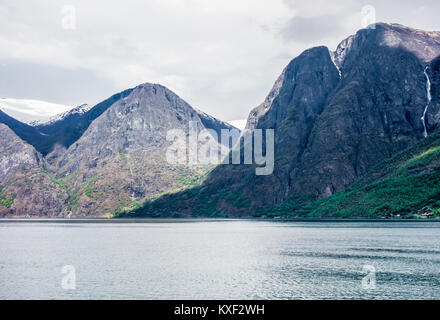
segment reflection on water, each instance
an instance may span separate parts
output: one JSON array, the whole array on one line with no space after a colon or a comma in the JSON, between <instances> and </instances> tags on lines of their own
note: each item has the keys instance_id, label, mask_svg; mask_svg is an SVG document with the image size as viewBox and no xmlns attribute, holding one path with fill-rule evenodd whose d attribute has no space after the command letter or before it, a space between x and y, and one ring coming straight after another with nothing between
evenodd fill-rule
<instances>
[{"instance_id":1,"label":"reflection on water","mask_svg":"<svg viewBox=\"0 0 440 320\"><path fill-rule=\"evenodd\" d=\"M340 222L296 222L228 221L176 223L163 221L154 223L0 223L0 299L218 299L440 299L440 223ZM62 289L61 282L65 275L61 271L64 265L74 266L76 275L76 290ZM362 289L363 270L364 265L374 266L376 273L376 290Z\"/></svg>"}]
</instances>

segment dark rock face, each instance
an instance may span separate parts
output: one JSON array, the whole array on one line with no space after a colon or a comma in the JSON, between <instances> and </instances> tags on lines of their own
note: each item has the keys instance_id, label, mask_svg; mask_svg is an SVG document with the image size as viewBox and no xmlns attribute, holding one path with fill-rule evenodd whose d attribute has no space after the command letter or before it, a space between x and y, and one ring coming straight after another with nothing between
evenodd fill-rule
<instances>
[{"instance_id":1,"label":"dark rock face","mask_svg":"<svg viewBox=\"0 0 440 320\"><path fill-rule=\"evenodd\" d=\"M211 129L215 131L220 142L220 143L224 143L226 148L232 148L232 142L222 142L221 139L221 134L222 130L238 130L238 129L231 125L225 122L219 120L199 110L196 110L201 121L205 129L206 128Z\"/></svg>"},{"instance_id":2,"label":"dark rock face","mask_svg":"<svg viewBox=\"0 0 440 320\"><path fill-rule=\"evenodd\" d=\"M352 63L358 56L362 55L362 49L367 46L384 47L399 49L405 51L410 52L418 58L421 62L426 63L434 59L439 55L440 43L440 32L431 32L409 28L402 25L396 24L377 23L365 29L360 30L356 34L349 37L341 42L335 52L335 62L338 66L343 68L346 63Z\"/></svg>"},{"instance_id":3,"label":"dark rock face","mask_svg":"<svg viewBox=\"0 0 440 320\"><path fill-rule=\"evenodd\" d=\"M227 188L251 200L248 208L238 208L226 200L218 202L217 209L232 215L247 215L278 204L291 197L301 197L312 200L329 196L346 187L365 174L374 165L424 138L424 127L421 119L428 101L427 92L427 80L424 73L426 65L431 75L433 99L426 115L427 130L430 134L438 127L440 115L438 105L438 85L439 63L435 58L440 55L440 33L416 30L397 25L377 24L375 29L365 29L343 41L333 54L324 47L314 48L306 51L289 64L262 105L251 111L246 128L275 129L275 170L272 176L255 176L252 166L219 166L207 178L205 186L215 194Z\"/></svg>"},{"instance_id":4,"label":"dark rock face","mask_svg":"<svg viewBox=\"0 0 440 320\"><path fill-rule=\"evenodd\" d=\"M112 96L92 108L88 111L83 113L79 112L69 112L59 120L35 126L36 130L43 134L42 141L43 145L33 144L36 149L44 155L51 153L57 145L67 148L80 138L87 129L91 123L110 107L114 103L119 100L122 99L131 93L132 89L128 89Z\"/></svg>"},{"instance_id":5,"label":"dark rock face","mask_svg":"<svg viewBox=\"0 0 440 320\"><path fill-rule=\"evenodd\" d=\"M431 82L431 89L430 91L432 98L431 102L427 110L426 120L426 124L428 132L431 132L440 129L440 57L438 57L432 61L426 70Z\"/></svg>"},{"instance_id":6,"label":"dark rock face","mask_svg":"<svg viewBox=\"0 0 440 320\"><path fill-rule=\"evenodd\" d=\"M31 145L38 149L45 149L45 139L44 135L39 132L38 130L31 126L21 122L15 119L4 112L0 110L0 124L3 124L7 126L19 137Z\"/></svg>"},{"instance_id":7,"label":"dark rock face","mask_svg":"<svg viewBox=\"0 0 440 320\"><path fill-rule=\"evenodd\" d=\"M353 41L352 49L347 52L340 64L342 75L341 82L336 88L324 111L317 120L308 141L301 165L291 172L290 178L294 183L290 194L308 193L318 197L328 196L352 183L355 179L363 175L377 162L390 157L396 152L402 150L423 137L424 128L421 119L427 102L426 91L426 79L424 73L425 64L413 53L395 45L394 39L407 36L408 31L405 27L400 35L400 29L389 31L389 26L378 26L376 30L362 30ZM434 48L440 55L440 45ZM394 38L394 33L401 36ZM389 40L393 45L387 45Z\"/></svg>"},{"instance_id":8,"label":"dark rock face","mask_svg":"<svg viewBox=\"0 0 440 320\"><path fill-rule=\"evenodd\" d=\"M213 191L228 189L234 192L243 194L252 201L252 207L238 210L238 214L246 214L248 209L253 210L282 202L287 197L291 183L288 178L291 170L301 162L301 158L307 145L310 134L314 124L326 105L330 94L339 83L339 74L337 69L333 64L329 50L324 47L318 47L306 51L292 61L286 68L264 103L251 112L250 121L246 127L260 129L275 129L275 166L273 175L263 176L255 176L255 166L243 165L233 166L229 165L217 167L208 177L206 183ZM224 203L228 210L237 210ZM256 120L255 115L259 116Z\"/></svg>"},{"instance_id":9,"label":"dark rock face","mask_svg":"<svg viewBox=\"0 0 440 320\"><path fill-rule=\"evenodd\" d=\"M286 70L283 71L276 81L274 85L266 98L263 103L258 106L252 110L249 115L247 120L246 129L251 130L255 128L260 117L261 117L268 111L274 100L279 94L281 88L283 84Z\"/></svg>"}]
</instances>

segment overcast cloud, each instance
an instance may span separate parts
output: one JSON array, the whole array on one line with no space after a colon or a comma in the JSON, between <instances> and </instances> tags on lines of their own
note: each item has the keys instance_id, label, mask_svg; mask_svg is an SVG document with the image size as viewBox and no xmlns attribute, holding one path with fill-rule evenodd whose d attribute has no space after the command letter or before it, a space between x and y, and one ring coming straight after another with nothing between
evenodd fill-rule
<instances>
[{"instance_id":1,"label":"overcast cloud","mask_svg":"<svg viewBox=\"0 0 440 320\"><path fill-rule=\"evenodd\" d=\"M0 97L38 99L63 104L96 103L117 92L144 82L160 83L172 90L192 105L223 120L246 119L249 110L261 102L284 67L291 59L309 47L317 45L326 45L333 49L339 42L362 26L362 9L366 4L375 7L378 21L395 22L426 30L440 30L440 2L436 0L417 1L303 0L198 0L96 1L74 0L65 1L37 0L30 1L0 0ZM66 15L62 10L65 5L72 5L76 12L76 29L63 29L62 22Z\"/></svg>"}]
</instances>

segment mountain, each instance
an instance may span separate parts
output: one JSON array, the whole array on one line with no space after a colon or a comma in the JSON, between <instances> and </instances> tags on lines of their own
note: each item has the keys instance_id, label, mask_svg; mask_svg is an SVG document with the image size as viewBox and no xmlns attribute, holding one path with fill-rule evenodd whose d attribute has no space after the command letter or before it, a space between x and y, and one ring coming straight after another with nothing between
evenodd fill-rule
<instances>
[{"instance_id":1,"label":"mountain","mask_svg":"<svg viewBox=\"0 0 440 320\"><path fill-rule=\"evenodd\" d=\"M44 149L36 147L44 156L54 151L58 154L61 149L69 147L82 136L92 122L100 116L114 103L130 94L133 89L128 89L114 95L91 108L84 105L80 106L69 111L48 122L36 125L35 128L40 132L46 136Z\"/></svg>"},{"instance_id":2,"label":"mountain","mask_svg":"<svg viewBox=\"0 0 440 320\"><path fill-rule=\"evenodd\" d=\"M38 120L36 120L29 122L29 126L30 125L34 127L46 128L58 122L63 121L73 116L74 115L81 115L89 111L92 107L87 104L83 104L83 105L78 106L68 110L62 113L57 114L44 121Z\"/></svg>"},{"instance_id":3,"label":"mountain","mask_svg":"<svg viewBox=\"0 0 440 320\"><path fill-rule=\"evenodd\" d=\"M0 110L0 124L3 124L7 126L18 136L25 141L39 150L43 150L47 148L46 143L45 145L46 137L35 128L25 123L23 123L15 119L4 112Z\"/></svg>"},{"instance_id":4,"label":"mountain","mask_svg":"<svg viewBox=\"0 0 440 320\"><path fill-rule=\"evenodd\" d=\"M168 130L179 130L188 133L190 121L196 123L200 130L207 128L217 131L231 128L231 126L197 111L171 91L160 85L146 83L138 86L125 96L114 103L99 117L93 121L78 141L73 144L58 159L56 165L57 178L62 180L78 195L75 212L86 215L90 212L98 215L111 214L116 209L147 197L151 197L165 192L185 187L202 178L210 166L169 163L166 158L167 149L172 143L166 139Z\"/></svg>"},{"instance_id":5,"label":"mountain","mask_svg":"<svg viewBox=\"0 0 440 320\"><path fill-rule=\"evenodd\" d=\"M41 153L45 156L49 155L48 160L58 156L60 152L69 147L80 138L92 122L107 110L113 104L119 100L125 98L132 92L133 88L122 91L114 95L95 106L91 107L85 104L48 118L47 116L43 118L45 121L34 120L23 123L4 113L0 109L0 122L8 125L17 134L23 139L32 145ZM220 137L220 129L231 129L235 127L217 119L197 109L199 116L205 127L215 130ZM26 100L27 104L25 110L31 110L35 113L40 108L44 109L48 105L35 100ZM53 114L53 106L46 112ZM36 102L37 106L32 106L32 102ZM10 99L3 99L11 104ZM5 110L10 110L6 107ZM54 154L48 155L53 152Z\"/></svg>"},{"instance_id":6,"label":"mountain","mask_svg":"<svg viewBox=\"0 0 440 320\"><path fill-rule=\"evenodd\" d=\"M0 133L5 138L0 141L0 216L119 216L182 217L320 216L417 217L427 214L438 215L440 206L438 195L438 159L440 112L440 32L427 32L393 24L381 23L359 31L341 42L334 52L323 46L306 50L287 65L262 104L250 112L246 126L248 131L241 135L240 142L226 159L231 159L239 150L241 164L228 165L190 162L193 155L187 147L182 153L170 151L170 147L194 146L192 136L210 128L207 135L195 140L196 145L212 152L218 158L226 153L233 143L218 140L222 130L233 127L193 108L174 93L161 85L146 83L119 93L92 108L81 106L45 123L25 124L0 111ZM261 165L244 163L244 145L249 133L258 133L260 129L274 129L274 174L255 175ZM177 162L168 162L170 156L177 156ZM262 150L270 150L268 144L262 144Z\"/></svg>"},{"instance_id":7,"label":"mountain","mask_svg":"<svg viewBox=\"0 0 440 320\"><path fill-rule=\"evenodd\" d=\"M0 111L0 122L9 140L0 143L4 157L1 164L6 172L0 182L2 186L2 202L0 208L0 215L73 216L110 216L117 210L143 199L160 195L161 193L180 190L199 182L212 167L212 165L185 162L173 163L168 162L166 156L168 148L174 141L167 141L167 133L171 130L181 130L178 137L186 138L189 133L189 122L197 126L196 133L200 133L204 129L210 129L218 135L218 139L210 134L211 140L198 142L198 146L213 144L219 155L227 151L226 147L221 145L220 136L222 128L229 130L235 128L193 108L174 93L161 85L146 83L117 94L91 108L83 105L55 117L44 123L35 123L31 126L18 121ZM188 158L188 149L183 156L181 160ZM44 212L44 204L52 208ZM47 190L47 195L35 190Z\"/></svg>"},{"instance_id":8,"label":"mountain","mask_svg":"<svg viewBox=\"0 0 440 320\"><path fill-rule=\"evenodd\" d=\"M128 89L114 95L90 109L87 105L82 105L60 114L56 114L49 118L45 118L46 121L30 121L29 124L23 123L0 111L0 122L7 125L19 136L24 140L33 146L44 156L49 154L54 151L56 154L51 156L56 157L60 150L67 148L73 143L78 140L92 122L97 118L114 103L120 99L128 95L132 89ZM37 110L40 105L38 105L31 110ZM27 109L32 109L29 105Z\"/></svg>"},{"instance_id":9,"label":"mountain","mask_svg":"<svg viewBox=\"0 0 440 320\"><path fill-rule=\"evenodd\" d=\"M314 217L366 217L370 218L381 217L423 218L431 216L440 217L440 133L436 132L425 139L420 140L417 144L376 165L364 176L348 187L329 197L308 203L304 202L302 198L292 199L276 207L261 213L257 216Z\"/></svg>"},{"instance_id":10,"label":"mountain","mask_svg":"<svg viewBox=\"0 0 440 320\"><path fill-rule=\"evenodd\" d=\"M237 128L231 124L224 122L213 117L207 114L200 110L196 109L195 109L197 112L201 122L204 128L208 128L214 130L218 137L220 141L221 139L221 130L231 130L235 129L239 129ZM231 148L233 147L230 141L229 140L226 146L226 147Z\"/></svg>"},{"instance_id":11,"label":"mountain","mask_svg":"<svg viewBox=\"0 0 440 320\"><path fill-rule=\"evenodd\" d=\"M437 130L440 118L438 100L440 40L440 32L428 32L409 28L399 25L382 23L360 31L341 42L334 53L323 47L317 47L307 50L293 60L286 67L263 103L249 114L247 129L275 129L275 162L273 174L266 176L255 176L255 165L221 165L214 169L199 187L177 194L167 195L132 212L133 215L166 216L171 214L188 215L247 216L261 214L284 203L299 202L304 205L336 194L367 174L378 164L409 148Z\"/></svg>"},{"instance_id":12,"label":"mountain","mask_svg":"<svg viewBox=\"0 0 440 320\"><path fill-rule=\"evenodd\" d=\"M290 187L287 195L306 194L320 198L331 195L349 185L379 162L408 147L424 137L425 124L421 120L428 102L426 87L427 81L424 70L430 61L440 54L440 33L430 33L395 25L378 24L375 29L362 30L339 46L334 55L335 62L342 74L341 80L335 87L325 107L310 132L306 147L301 156L301 163L296 169L290 171Z\"/></svg>"},{"instance_id":13,"label":"mountain","mask_svg":"<svg viewBox=\"0 0 440 320\"><path fill-rule=\"evenodd\" d=\"M19 121L26 124L32 125L33 121L42 122L48 121L52 117L58 114L66 112L72 108L71 106L63 105L40 100L22 99L0 98L0 110L6 113L10 116Z\"/></svg>"},{"instance_id":14,"label":"mountain","mask_svg":"<svg viewBox=\"0 0 440 320\"><path fill-rule=\"evenodd\" d=\"M19 138L8 126L0 123L0 134L2 138L0 145L0 216L6 216L10 215L19 216L63 216L66 212L66 206L68 202L69 195L63 186L57 183L43 167L44 158L33 147Z\"/></svg>"}]
</instances>

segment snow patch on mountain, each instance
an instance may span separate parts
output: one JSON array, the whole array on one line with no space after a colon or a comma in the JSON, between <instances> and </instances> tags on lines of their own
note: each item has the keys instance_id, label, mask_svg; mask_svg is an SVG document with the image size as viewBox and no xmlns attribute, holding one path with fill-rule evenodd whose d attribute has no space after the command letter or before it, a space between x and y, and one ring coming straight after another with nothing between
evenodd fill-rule
<instances>
[{"instance_id":1,"label":"snow patch on mountain","mask_svg":"<svg viewBox=\"0 0 440 320\"><path fill-rule=\"evenodd\" d=\"M36 121L43 122L50 120L50 118L70 110L74 107L70 106L38 100L28 99L0 98L0 108L1 110L17 120L27 124L31 124L31 123Z\"/></svg>"},{"instance_id":2,"label":"snow patch on mountain","mask_svg":"<svg viewBox=\"0 0 440 320\"><path fill-rule=\"evenodd\" d=\"M89 111L89 110L93 107L87 104L84 104L79 106L65 112L56 115L52 117L50 117L50 119L46 121L34 121L29 124L33 126L49 125L62 120L66 118L71 115L77 114L80 115L85 113Z\"/></svg>"}]
</instances>

